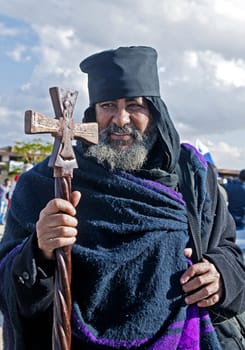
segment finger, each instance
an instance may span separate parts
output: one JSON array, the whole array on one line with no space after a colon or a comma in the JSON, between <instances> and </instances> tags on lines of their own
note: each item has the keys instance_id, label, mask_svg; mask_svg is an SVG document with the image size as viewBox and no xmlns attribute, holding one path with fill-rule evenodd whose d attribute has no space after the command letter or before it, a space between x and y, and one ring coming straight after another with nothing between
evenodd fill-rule
<instances>
[{"instance_id":1,"label":"finger","mask_svg":"<svg viewBox=\"0 0 245 350\"><path fill-rule=\"evenodd\" d=\"M199 307L206 307L204 308L212 306L219 302L220 298L219 293L217 293L212 295L208 298L204 299L203 300L198 302L197 305Z\"/></svg>"},{"instance_id":2,"label":"finger","mask_svg":"<svg viewBox=\"0 0 245 350\"><path fill-rule=\"evenodd\" d=\"M67 227L77 227L78 221L75 217L63 213L59 213L57 214L56 214L44 216L37 221L36 226L36 230L38 235L44 235L45 233L49 233L51 234L54 229L60 227L64 226Z\"/></svg>"},{"instance_id":3,"label":"finger","mask_svg":"<svg viewBox=\"0 0 245 350\"><path fill-rule=\"evenodd\" d=\"M216 290L217 288L214 288L210 285L211 286L206 286L197 292L190 295L185 298L185 301L187 305L196 304L201 307L204 307L211 306L217 303L220 299L220 294L218 291L214 292L213 291L214 289Z\"/></svg>"},{"instance_id":4,"label":"finger","mask_svg":"<svg viewBox=\"0 0 245 350\"><path fill-rule=\"evenodd\" d=\"M44 234L40 235L37 235L38 240L41 242L47 242L56 238L66 238L73 237L77 235L77 228L75 227L61 226L59 227L55 227L48 231Z\"/></svg>"},{"instance_id":5,"label":"finger","mask_svg":"<svg viewBox=\"0 0 245 350\"><path fill-rule=\"evenodd\" d=\"M192 255L192 251L193 253L192 248L185 248L184 251L184 255L185 257L190 259Z\"/></svg>"},{"instance_id":6,"label":"finger","mask_svg":"<svg viewBox=\"0 0 245 350\"><path fill-rule=\"evenodd\" d=\"M194 264L187 269L183 274L181 277L180 281L183 286L186 283L192 278L197 275L201 275L207 273L210 269L212 264L207 261L202 261L202 262Z\"/></svg>"},{"instance_id":7,"label":"finger","mask_svg":"<svg viewBox=\"0 0 245 350\"><path fill-rule=\"evenodd\" d=\"M76 229L72 229L74 230L70 230L65 233L61 235L60 234L49 236L51 237L45 236L47 237L39 237L38 240L39 245L41 249L54 249L58 247L62 247L62 244L60 243L65 243L63 242L68 241L76 239L77 234Z\"/></svg>"},{"instance_id":8,"label":"finger","mask_svg":"<svg viewBox=\"0 0 245 350\"><path fill-rule=\"evenodd\" d=\"M188 295L186 298L186 302L187 304L191 303L191 304L207 298L214 294L219 292L219 280L216 279L211 282L207 284L201 285L201 287L197 288L191 289L192 294Z\"/></svg>"},{"instance_id":9,"label":"finger","mask_svg":"<svg viewBox=\"0 0 245 350\"><path fill-rule=\"evenodd\" d=\"M50 215L60 212L61 212L74 216L76 213L76 211L73 205L68 201L60 198L56 198L50 201L49 201L45 208L41 211L40 215L41 219L43 216Z\"/></svg>"},{"instance_id":10,"label":"finger","mask_svg":"<svg viewBox=\"0 0 245 350\"><path fill-rule=\"evenodd\" d=\"M196 276L190 280L185 284L182 287L184 292L188 293L200 288L203 286L205 286L213 283L216 284L218 290L218 285L220 278L220 274L215 270L210 270L206 273L204 273L200 275ZM216 290L212 291L214 292L218 291Z\"/></svg>"},{"instance_id":11,"label":"finger","mask_svg":"<svg viewBox=\"0 0 245 350\"><path fill-rule=\"evenodd\" d=\"M50 238L51 239L44 241L46 242L40 242L39 240L39 248L47 259L54 259L54 251L59 248L63 248L63 247L72 245L74 244L76 240L76 236L72 236L74 237L65 237L67 238L62 237Z\"/></svg>"},{"instance_id":12,"label":"finger","mask_svg":"<svg viewBox=\"0 0 245 350\"><path fill-rule=\"evenodd\" d=\"M46 234L40 235L37 234L38 245L39 249L43 252L46 257L52 258L53 252L55 249L74 244L76 240L77 233L77 229L76 228L66 227L58 227L47 233Z\"/></svg>"},{"instance_id":13,"label":"finger","mask_svg":"<svg viewBox=\"0 0 245 350\"><path fill-rule=\"evenodd\" d=\"M74 191L73 193L72 191L71 198L71 202L74 207L78 207L77 206L81 198L81 193L78 191Z\"/></svg>"},{"instance_id":14,"label":"finger","mask_svg":"<svg viewBox=\"0 0 245 350\"><path fill-rule=\"evenodd\" d=\"M77 227L78 223L78 221L76 217L62 213L60 213L55 215L49 216L46 219L48 225L49 222L49 227L69 227Z\"/></svg>"}]
</instances>

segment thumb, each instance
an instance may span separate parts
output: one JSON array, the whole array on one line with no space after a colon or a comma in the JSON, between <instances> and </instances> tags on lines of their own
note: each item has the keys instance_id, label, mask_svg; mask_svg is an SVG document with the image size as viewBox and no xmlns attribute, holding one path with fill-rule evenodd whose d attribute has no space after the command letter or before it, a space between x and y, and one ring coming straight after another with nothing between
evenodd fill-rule
<instances>
[{"instance_id":1,"label":"thumb","mask_svg":"<svg viewBox=\"0 0 245 350\"><path fill-rule=\"evenodd\" d=\"M73 191L71 194L71 202L74 207L78 207L77 206L79 202L81 197L81 193L78 191Z\"/></svg>"}]
</instances>

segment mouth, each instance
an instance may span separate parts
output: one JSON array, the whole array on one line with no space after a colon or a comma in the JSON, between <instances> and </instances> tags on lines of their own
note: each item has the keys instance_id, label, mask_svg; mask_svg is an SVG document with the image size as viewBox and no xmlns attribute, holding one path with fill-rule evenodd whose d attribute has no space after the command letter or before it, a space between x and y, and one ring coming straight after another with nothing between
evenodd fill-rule
<instances>
[{"instance_id":1,"label":"mouth","mask_svg":"<svg viewBox=\"0 0 245 350\"><path fill-rule=\"evenodd\" d=\"M113 132L110 136L111 140L115 141L119 140L117 141L128 141L132 139L132 135L130 134L121 133Z\"/></svg>"}]
</instances>

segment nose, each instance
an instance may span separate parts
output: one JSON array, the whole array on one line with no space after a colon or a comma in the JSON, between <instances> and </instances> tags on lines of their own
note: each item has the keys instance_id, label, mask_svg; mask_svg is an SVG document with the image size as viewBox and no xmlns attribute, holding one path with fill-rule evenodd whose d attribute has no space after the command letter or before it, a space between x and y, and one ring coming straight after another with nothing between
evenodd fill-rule
<instances>
[{"instance_id":1,"label":"nose","mask_svg":"<svg viewBox=\"0 0 245 350\"><path fill-rule=\"evenodd\" d=\"M112 120L114 124L118 126L118 127L122 127L130 123L130 113L123 107L119 107L121 108L118 108L114 115Z\"/></svg>"}]
</instances>

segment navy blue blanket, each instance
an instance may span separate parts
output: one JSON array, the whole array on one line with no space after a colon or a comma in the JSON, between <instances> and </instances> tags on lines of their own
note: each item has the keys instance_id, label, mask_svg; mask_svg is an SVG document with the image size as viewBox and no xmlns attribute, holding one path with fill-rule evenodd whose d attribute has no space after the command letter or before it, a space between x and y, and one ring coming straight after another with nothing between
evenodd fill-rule
<instances>
[{"instance_id":1,"label":"navy blue blanket","mask_svg":"<svg viewBox=\"0 0 245 350\"><path fill-rule=\"evenodd\" d=\"M185 305L183 292L179 281L182 274L188 266L188 261L184 258L183 251L189 239L185 204L180 194L163 185L124 173L113 174L92 161L85 160L78 154L79 169L75 171L72 189L82 191L82 198L77 209L79 224L79 235L72 251L73 268L72 285L73 307L72 321L73 335L83 343L96 344L105 349L113 348L128 349L142 347L146 349L187 349L186 344L192 344L191 349L219 349L208 315L194 307L189 308ZM51 171L47 167L47 162L43 162L20 178L13 201L10 217L0 253L8 250L29 235L35 233L35 223L42 208L53 195L53 183ZM8 256L2 260L0 267L1 279L7 281L6 272L15 255L11 251ZM10 297L1 289L1 303L3 310ZM9 322L11 326L11 314ZM200 328L203 332L201 337Z\"/></svg>"}]
</instances>

